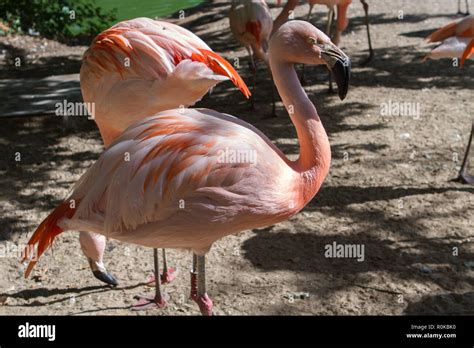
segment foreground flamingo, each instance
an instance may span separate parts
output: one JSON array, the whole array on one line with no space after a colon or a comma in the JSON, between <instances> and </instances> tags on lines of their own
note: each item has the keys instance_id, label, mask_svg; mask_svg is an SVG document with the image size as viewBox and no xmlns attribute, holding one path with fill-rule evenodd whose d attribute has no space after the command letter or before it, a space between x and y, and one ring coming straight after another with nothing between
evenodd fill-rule
<instances>
[{"instance_id":1,"label":"foreground flamingo","mask_svg":"<svg viewBox=\"0 0 474 348\"><path fill-rule=\"evenodd\" d=\"M230 79L248 98L250 94L245 84L234 69L221 57L212 51L204 42L191 32L174 24L145 18L139 18L119 23L98 35L84 55L80 74L82 94L85 102L95 104L94 118L97 124L106 147L125 129L136 121L163 110L191 105L201 98L213 86L222 81ZM98 279L115 286L118 282L106 269L103 263L103 255L106 243L105 236L88 232L80 232L80 241L84 253L88 258L93 273ZM164 249L163 252L164 267L161 278L163 282L170 282L175 276L174 269L168 269Z\"/></svg>"},{"instance_id":2,"label":"foreground flamingo","mask_svg":"<svg viewBox=\"0 0 474 348\"><path fill-rule=\"evenodd\" d=\"M251 103L251 108L254 109L255 103L256 73L257 69L256 60L262 60L269 68L268 53L268 45L273 26L273 20L268 6L264 0L232 0L231 7L229 14L229 24L232 32L235 38L240 44L246 48L249 56L250 68L253 78L252 94ZM275 100L272 92L272 116L275 116Z\"/></svg>"},{"instance_id":3,"label":"foreground flamingo","mask_svg":"<svg viewBox=\"0 0 474 348\"><path fill-rule=\"evenodd\" d=\"M67 230L87 230L123 241L155 248L181 248L193 251L197 273L192 274L191 296L205 316L212 314L213 304L206 291L205 276L205 255L217 239L240 231L271 225L287 219L302 209L317 193L329 170L331 158L329 141L315 107L301 87L293 65L297 63L325 65L334 72L339 88L339 96L343 100L347 92L350 73L350 60L326 35L305 21L292 21L283 25L272 38L269 47L270 66L277 88L296 130L300 146L300 157L292 162L258 129L232 116L205 109L177 109L164 111L134 124L118 137L76 184L70 196L53 211L39 226L29 241L29 250L37 244L36 255L25 253L25 259L30 260L25 276L29 274L40 256L51 244L57 235ZM165 301L158 286L154 302L163 305ZM124 153L129 153L130 162L124 160Z\"/></svg>"},{"instance_id":4,"label":"foreground flamingo","mask_svg":"<svg viewBox=\"0 0 474 348\"><path fill-rule=\"evenodd\" d=\"M470 58L474 59L474 16L472 15L459 20L452 22L436 31L427 37L427 42L440 42L440 44L431 51L425 58L435 59L448 58L461 58L460 66L463 67L466 59ZM474 120L471 128L471 132L465 154L457 180L465 183L474 184L474 176L467 174L467 167L474 129Z\"/></svg>"}]
</instances>

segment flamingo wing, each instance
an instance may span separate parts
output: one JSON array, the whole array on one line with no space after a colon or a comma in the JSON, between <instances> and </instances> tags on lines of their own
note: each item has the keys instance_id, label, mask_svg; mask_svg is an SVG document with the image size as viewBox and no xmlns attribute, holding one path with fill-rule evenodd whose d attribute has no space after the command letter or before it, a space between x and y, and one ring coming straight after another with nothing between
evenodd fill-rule
<instances>
[{"instance_id":1,"label":"flamingo wing","mask_svg":"<svg viewBox=\"0 0 474 348\"><path fill-rule=\"evenodd\" d=\"M228 62L209 48L202 40L192 33L176 25L147 18L139 18L119 23L97 36L89 49L85 52L81 69L81 86L85 102L95 102L95 111L98 123L107 122L116 129L122 130L138 119L165 109L191 105L197 101L213 86L221 81L229 79L248 97L250 93L243 80Z\"/></svg>"}]
</instances>

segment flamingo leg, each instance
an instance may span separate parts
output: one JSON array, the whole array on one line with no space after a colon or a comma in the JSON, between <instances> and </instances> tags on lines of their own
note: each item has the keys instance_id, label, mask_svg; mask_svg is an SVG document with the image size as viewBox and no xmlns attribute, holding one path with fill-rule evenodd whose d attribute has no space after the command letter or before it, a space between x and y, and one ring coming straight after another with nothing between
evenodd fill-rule
<instances>
[{"instance_id":1,"label":"flamingo leg","mask_svg":"<svg viewBox=\"0 0 474 348\"><path fill-rule=\"evenodd\" d=\"M256 68L253 74L252 92L251 101L251 110L255 110L255 94L257 81L256 70Z\"/></svg>"},{"instance_id":2,"label":"flamingo leg","mask_svg":"<svg viewBox=\"0 0 474 348\"><path fill-rule=\"evenodd\" d=\"M197 268L197 255L193 253L193 259L192 268L190 272L191 276L191 292L190 297L192 300L196 300L197 298L197 273L198 275Z\"/></svg>"},{"instance_id":3,"label":"flamingo leg","mask_svg":"<svg viewBox=\"0 0 474 348\"><path fill-rule=\"evenodd\" d=\"M305 66L303 63L301 71L300 80L301 84L304 86L307 84L305 78ZM307 17L307 21L310 23L311 23L311 19L312 11L314 6L315 5L311 4L309 5L309 9Z\"/></svg>"},{"instance_id":4,"label":"flamingo leg","mask_svg":"<svg viewBox=\"0 0 474 348\"><path fill-rule=\"evenodd\" d=\"M466 11L465 13L461 11L461 0L458 0L458 11L457 13L462 15L466 15L466 16L470 14L469 7L469 1L467 0L465 0Z\"/></svg>"},{"instance_id":5,"label":"flamingo leg","mask_svg":"<svg viewBox=\"0 0 474 348\"><path fill-rule=\"evenodd\" d=\"M162 249L163 268L163 272L160 276L161 282L161 284L166 284L170 283L177 277L178 273L178 269L172 267L168 267L167 262L166 253L165 249ZM148 277L147 281L147 285L154 286L156 282L156 280L155 275L159 272L155 269L152 275Z\"/></svg>"},{"instance_id":6,"label":"flamingo leg","mask_svg":"<svg viewBox=\"0 0 474 348\"><path fill-rule=\"evenodd\" d=\"M332 37L332 26L333 28L332 22L333 24L335 14L334 7L330 7L329 9L327 23L326 32L329 37ZM335 93L335 91L333 87L332 74L329 70L328 73L328 93L333 94L331 93ZM333 42L338 46L339 42ZM339 40L340 39L336 40L339 41Z\"/></svg>"},{"instance_id":7,"label":"flamingo leg","mask_svg":"<svg viewBox=\"0 0 474 348\"><path fill-rule=\"evenodd\" d=\"M309 7L309 11L307 17L307 21L311 23L311 19L312 11L314 5L312 4L310 4Z\"/></svg>"},{"instance_id":8,"label":"flamingo leg","mask_svg":"<svg viewBox=\"0 0 474 348\"><path fill-rule=\"evenodd\" d=\"M459 174L457 180L463 183L470 184L474 184L474 176L468 174L467 171L467 165L473 136L474 128L474 121L471 128L471 131L468 143Z\"/></svg>"},{"instance_id":9,"label":"flamingo leg","mask_svg":"<svg viewBox=\"0 0 474 348\"><path fill-rule=\"evenodd\" d=\"M272 106L272 110L271 117L277 117L276 112L276 95L275 86L273 82L273 78L271 77L272 84L271 88ZM272 75L270 71L270 76Z\"/></svg>"},{"instance_id":10,"label":"flamingo leg","mask_svg":"<svg viewBox=\"0 0 474 348\"><path fill-rule=\"evenodd\" d=\"M160 278L159 273L159 266L158 249L154 248L153 250L154 254L154 269L155 275L154 273L155 287L155 296L153 297L142 295L134 296L139 301L133 306L132 310L138 311L139 310L147 310L157 308L162 308L166 305L167 301L167 296L164 295L162 291Z\"/></svg>"},{"instance_id":11,"label":"flamingo leg","mask_svg":"<svg viewBox=\"0 0 474 348\"><path fill-rule=\"evenodd\" d=\"M371 40L370 31L369 18L368 14L369 6L366 1L367 0L361 0L361 2L363 6L365 14L365 22L368 40L369 51L369 55L367 59L364 61L362 65L365 65L369 63L373 58L374 54L372 45Z\"/></svg>"},{"instance_id":12,"label":"flamingo leg","mask_svg":"<svg viewBox=\"0 0 474 348\"><path fill-rule=\"evenodd\" d=\"M276 112L276 99L277 91L275 90L275 86L270 68L268 66L268 71L270 75L271 85L271 93L272 105L272 109L271 114L263 116L262 118L264 119L277 117Z\"/></svg>"},{"instance_id":13,"label":"flamingo leg","mask_svg":"<svg viewBox=\"0 0 474 348\"><path fill-rule=\"evenodd\" d=\"M165 249L163 247L162 251L163 265L163 272L161 275L161 282L162 284L166 284L171 282L177 277L178 271L176 268L168 267L167 262Z\"/></svg>"},{"instance_id":14,"label":"flamingo leg","mask_svg":"<svg viewBox=\"0 0 474 348\"><path fill-rule=\"evenodd\" d=\"M193 256L193 270L191 274L191 297L198 305L203 316L211 316L212 314L213 303L207 293L206 289L205 266L205 256L194 255Z\"/></svg>"},{"instance_id":15,"label":"flamingo leg","mask_svg":"<svg viewBox=\"0 0 474 348\"><path fill-rule=\"evenodd\" d=\"M255 100L256 80L256 69L257 71L256 63L254 57L254 55L250 47L246 47L249 57L249 68L253 78L252 87L252 94L250 100L250 106L251 110L255 110Z\"/></svg>"},{"instance_id":16,"label":"flamingo leg","mask_svg":"<svg viewBox=\"0 0 474 348\"><path fill-rule=\"evenodd\" d=\"M327 22L326 30L326 34L330 37L331 37L332 29L332 25L334 18L335 14L334 7L332 6L330 7L329 8Z\"/></svg>"}]
</instances>

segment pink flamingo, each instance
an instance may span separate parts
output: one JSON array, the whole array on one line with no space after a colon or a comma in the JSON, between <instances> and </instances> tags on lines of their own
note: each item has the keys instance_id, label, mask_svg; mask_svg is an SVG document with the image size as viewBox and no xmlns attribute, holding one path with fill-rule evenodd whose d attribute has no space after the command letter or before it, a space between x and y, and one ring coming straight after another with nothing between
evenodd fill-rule
<instances>
[{"instance_id":1,"label":"pink flamingo","mask_svg":"<svg viewBox=\"0 0 474 348\"><path fill-rule=\"evenodd\" d=\"M144 18L139 18L119 23L99 34L84 55L80 75L82 93L85 102L95 104L94 116L106 148L125 129L136 121L163 110L192 105L201 98L212 87L222 81L230 79L247 97L251 94L244 82L228 62L214 52L198 37L189 31L171 23ZM82 250L87 257L94 276L108 284L117 285L117 281L106 269L103 263L103 258L106 242L105 236L89 232L80 232L80 239ZM172 280L175 275L174 269L167 267L165 250L163 248L163 273L160 278L164 283ZM153 252L157 259L157 250Z\"/></svg>"},{"instance_id":2,"label":"pink flamingo","mask_svg":"<svg viewBox=\"0 0 474 348\"><path fill-rule=\"evenodd\" d=\"M352 0L306 0L309 5L309 9L307 17L307 20L310 21L313 7L317 4L326 5L329 9L327 25L326 30L326 34L331 36L333 42L338 46L339 46L342 33L348 27L347 11L349 6L352 2ZM288 0L283 10L274 22L274 31L285 22L288 17L290 11L294 10L298 4L299 0ZM360 0L363 6L365 14L365 22L367 34L369 50L369 55L364 64L372 60L374 55L371 41L368 12L369 10L369 6L366 0ZM334 33L332 33L332 23L334 19L335 7L337 8L336 28Z\"/></svg>"},{"instance_id":3,"label":"pink flamingo","mask_svg":"<svg viewBox=\"0 0 474 348\"><path fill-rule=\"evenodd\" d=\"M177 109L164 111L133 124L106 149L96 162L77 182L70 196L53 211L39 226L28 243L24 260L31 260L24 276L28 276L41 254L49 247L57 235L67 230L87 230L123 241L155 248L176 248L192 250L194 254L191 281L191 298L198 304L202 314L211 315L213 304L206 291L205 274L205 255L216 240L239 231L271 225L282 221L299 212L317 193L329 170L331 158L329 141L315 107L302 88L294 69L294 63L323 64L333 71L339 87L339 95L342 100L347 93L350 73L350 59L325 35L306 21L290 21L282 26L272 37L269 47L269 60L275 83L297 132L300 148L300 157L292 162L259 130L238 118L206 109ZM158 285L153 302L164 306L165 300ZM240 160L228 160L236 154L245 154ZM130 154L130 161L124 161L124 153ZM26 252L37 246L34 254Z\"/></svg>"},{"instance_id":4,"label":"pink flamingo","mask_svg":"<svg viewBox=\"0 0 474 348\"><path fill-rule=\"evenodd\" d=\"M311 22L311 15L313 7L317 4L326 5L329 9L327 25L326 30L326 34L331 37L332 41L338 46L339 46L342 33L348 26L347 11L349 6L352 2L352 0L306 0L309 5L309 11L307 17L307 21ZM278 29L287 19L292 11L295 9L299 2L299 0L288 0L282 11L273 23L274 31ZM369 6L365 0L361 0L365 13L365 21L367 33L369 49L369 55L366 60L362 63L363 65L367 64L372 60L374 55L371 40L368 14ZM300 78L304 86L306 84L305 75L305 68L303 64ZM334 7L337 7L337 12L336 29L334 34L332 30L335 12ZM329 86L328 93L334 93L331 74L329 72Z\"/></svg>"},{"instance_id":5,"label":"pink flamingo","mask_svg":"<svg viewBox=\"0 0 474 348\"><path fill-rule=\"evenodd\" d=\"M460 66L463 67L466 59L474 59L474 14L450 23L434 32L425 39L429 42L440 42L440 44L431 51L424 59L461 58ZM459 173L457 180L464 183L474 184L474 176L467 174L467 166L474 130L474 120L473 122L467 147Z\"/></svg>"},{"instance_id":6,"label":"pink flamingo","mask_svg":"<svg viewBox=\"0 0 474 348\"><path fill-rule=\"evenodd\" d=\"M248 53L250 64L250 68L253 78L251 108L254 109L255 105L256 71L257 71L256 60L262 60L269 68L268 53L268 46L273 26L273 19L267 4L264 0L232 0L231 7L229 14L229 24L234 37L241 45L245 47ZM272 116L275 116L275 102L274 95L272 92Z\"/></svg>"}]
</instances>

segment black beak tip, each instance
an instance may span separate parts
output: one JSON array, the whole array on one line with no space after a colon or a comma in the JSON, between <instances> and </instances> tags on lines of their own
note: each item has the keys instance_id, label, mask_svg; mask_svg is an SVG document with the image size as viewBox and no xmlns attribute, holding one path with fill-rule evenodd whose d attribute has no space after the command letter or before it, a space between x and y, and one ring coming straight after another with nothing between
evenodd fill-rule
<instances>
[{"instance_id":1,"label":"black beak tip","mask_svg":"<svg viewBox=\"0 0 474 348\"><path fill-rule=\"evenodd\" d=\"M114 287L118 285L118 281L116 279L111 273L107 272L102 272L98 270L94 271L93 270L93 275L99 280L109 285L114 286Z\"/></svg>"},{"instance_id":2,"label":"black beak tip","mask_svg":"<svg viewBox=\"0 0 474 348\"><path fill-rule=\"evenodd\" d=\"M351 71L351 62L349 58L344 60L338 59L332 69L338 88L338 93L341 100L344 100L346 96L348 91Z\"/></svg>"}]
</instances>

